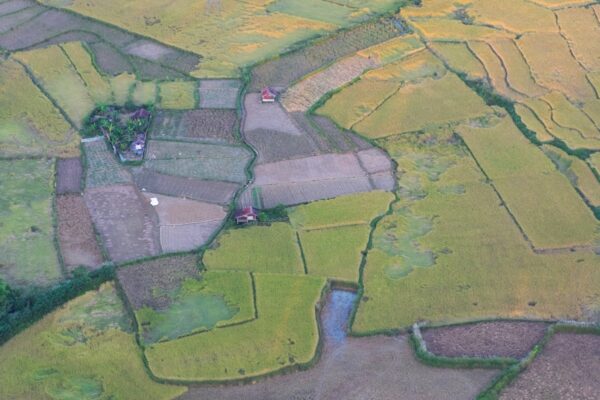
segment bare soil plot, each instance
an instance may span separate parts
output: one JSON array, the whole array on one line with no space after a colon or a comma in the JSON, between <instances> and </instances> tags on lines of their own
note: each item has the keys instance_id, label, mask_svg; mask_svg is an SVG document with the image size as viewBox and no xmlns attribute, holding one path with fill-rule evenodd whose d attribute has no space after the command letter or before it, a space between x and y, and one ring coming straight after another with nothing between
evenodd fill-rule
<instances>
[{"instance_id":1,"label":"bare soil plot","mask_svg":"<svg viewBox=\"0 0 600 400\"><path fill-rule=\"evenodd\" d=\"M84 195L85 201L98 232L111 259L116 262L121 262L156 255L160 253L158 218L155 212L150 205L137 191L134 186L126 185L118 185L99 188L87 189Z\"/></svg>"},{"instance_id":2,"label":"bare soil plot","mask_svg":"<svg viewBox=\"0 0 600 400\"><path fill-rule=\"evenodd\" d=\"M168 293L178 288L185 279L199 277L199 273L197 265L197 257L194 255L184 255L157 259L121 268L117 272L117 277L122 288L130 304L135 310L146 306L155 309L162 309L168 307L170 300Z\"/></svg>"},{"instance_id":3,"label":"bare soil plot","mask_svg":"<svg viewBox=\"0 0 600 400\"><path fill-rule=\"evenodd\" d=\"M238 80L202 80L199 87L200 105L201 108L216 109L235 109L237 105L237 97L242 83Z\"/></svg>"},{"instance_id":4,"label":"bare soil plot","mask_svg":"<svg viewBox=\"0 0 600 400\"><path fill-rule=\"evenodd\" d=\"M391 39L400 33L395 26L393 18L384 18L379 20L359 25L351 29L341 31L316 43L312 46L308 46L298 51L290 53L260 65L252 70L251 90L259 90L266 86L287 87L295 81L309 73L340 58L375 44Z\"/></svg>"},{"instance_id":5,"label":"bare soil plot","mask_svg":"<svg viewBox=\"0 0 600 400\"><path fill-rule=\"evenodd\" d=\"M258 163L267 163L316 155L320 153L317 146L308 135L292 135L278 131L263 129L256 129L245 133L245 138L256 150L258 154Z\"/></svg>"},{"instance_id":6,"label":"bare soil plot","mask_svg":"<svg viewBox=\"0 0 600 400\"><path fill-rule=\"evenodd\" d=\"M71 271L79 266L84 266L92 268L99 266L103 261L101 250L98 245L89 212L82 196L78 194L70 194L56 196L56 205L58 228L58 235L61 251L66 269Z\"/></svg>"},{"instance_id":7,"label":"bare soil plot","mask_svg":"<svg viewBox=\"0 0 600 400\"><path fill-rule=\"evenodd\" d=\"M143 193L148 202L152 198L157 198L159 204L154 208L158 215L160 227L160 241L163 252L190 251L206 243L214 233L218 230L227 214L222 206L185 199L160 195L151 193Z\"/></svg>"},{"instance_id":8,"label":"bare soil plot","mask_svg":"<svg viewBox=\"0 0 600 400\"><path fill-rule=\"evenodd\" d=\"M327 117L316 115L310 117L318 127L319 129L339 150L344 151L362 150L374 147L368 142L349 131L340 129L332 120Z\"/></svg>"},{"instance_id":9,"label":"bare soil plot","mask_svg":"<svg viewBox=\"0 0 600 400\"><path fill-rule=\"evenodd\" d=\"M598 351L600 347L600 336L568 333L558 333L552 337L541 353L527 369L521 373L513 383L501 393L500 400L532 399L591 400L597 399L600 392L600 373L598 369L600 362L600 355Z\"/></svg>"},{"instance_id":10,"label":"bare soil plot","mask_svg":"<svg viewBox=\"0 0 600 400\"><path fill-rule=\"evenodd\" d=\"M57 159L56 186L56 194L75 193L81 193L81 186L83 170L80 157L75 157L77 158Z\"/></svg>"},{"instance_id":11,"label":"bare soil plot","mask_svg":"<svg viewBox=\"0 0 600 400\"><path fill-rule=\"evenodd\" d=\"M386 162L390 163L385 155L372 150L367 150L362 156L373 174L362 165L358 155L354 153L336 154L326 154L259 165L255 167L255 180L252 186L242 196L239 204L253 204L258 207L274 207L280 204L291 205L312 201L331 198L347 194L371 191L377 189L391 190L394 186L394 181L391 169L382 169ZM386 161L382 161L383 156Z\"/></svg>"},{"instance_id":12,"label":"bare soil plot","mask_svg":"<svg viewBox=\"0 0 600 400\"><path fill-rule=\"evenodd\" d=\"M3 15L15 13L25 8L30 7L35 4L30 2L26 0L11 0L0 3L0 16Z\"/></svg>"},{"instance_id":13,"label":"bare soil plot","mask_svg":"<svg viewBox=\"0 0 600 400\"><path fill-rule=\"evenodd\" d=\"M228 182L210 181L167 175L154 172L144 168L133 169L133 176L135 183L140 190L172 196L185 198L212 203L225 204L229 202L240 185Z\"/></svg>"},{"instance_id":14,"label":"bare soil plot","mask_svg":"<svg viewBox=\"0 0 600 400\"><path fill-rule=\"evenodd\" d=\"M103 138L92 142L85 142L83 145L87 163L86 174L86 187L93 188L95 187L106 186L131 182L131 177L127 171L122 167L108 148Z\"/></svg>"},{"instance_id":15,"label":"bare soil plot","mask_svg":"<svg viewBox=\"0 0 600 400\"><path fill-rule=\"evenodd\" d=\"M176 111L159 111L155 117L151 131L151 135L155 138L174 138L232 143L236 142L235 132L237 121L237 115L235 110L204 109L180 112Z\"/></svg>"},{"instance_id":16,"label":"bare soil plot","mask_svg":"<svg viewBox=\"0 0 600 400\"><path fill-rule=\"evenodd\" d=\"M429 351L436 355L448 357L510 357L519 359L525 357L529 352L545 335L548 325L544 323L514 321L494 321L480 323L433 328L423 330L423 337Z\"/></svg>"},{"instance_id":17,"label":"bare soil plot","mask_svg":"<svg viewBox=\"0 0 600 400\"><path fill-rule=\"evenodd\" d=\"M109 44L105 42L90 43L90 48L94 55L94 60L97 67L107 74L114 76L124 73L133 73L134 69L129 60Z\"/></svg>"},{"instance_id":18,"label":"bare soil plot","mask_svg":"<svg viewBox=\"0 0 600 400\"><path fill-rule=\"evenodd\" d=\"M342 393L345 400L357 399L386 399L421 400L425 399L448 400L475 398L497 372L493 370L469 369L445 369L428 367L416 360L406 337L393 337L377 336L361 338L348 338L340 345L326 347L318 363L309 370L270 378L243 386L220 386L190 387L189 391L180 397L181 400L207 400L211 399L232 400L242 399L253 400L305 399L316 400L338 400Z\"/></svg>"},{"instance_id":19,"label":"bare soil plot","mask_svg":"<svg viewBox=\"0 0 600 400\"><path fill-rule=\"evenodd\" d=\"M365 171L371 174L389 171L391 171L392 167L392 163L388 156L381 150L376 148L372 148L372 149L360 151L356 154L361 165Z\"/></svg>"},{"instance_id":20,"label":"bare soil plot","mask_svg":"<svg viewBox=\"0 0 600 400\"><path fill-rule=\"evenodd\" d=\"M260 97L260 93L248 93L244 100L244 105L246 114L243 127L244 131L247 132L258 129L262 129L278 131L290 134L299 135L303 134L295 125L287 112L280 106L278 102L272 103L262 103Z\"/></svg>"},{"instance_id":21,"label":"bare soil plot","mask_svg":"<svg viewBox=\"0 0 600 400\"><path fill-rule=\"evenodd\" d=\"M141 39L133 42L124 48L124 51L128 54L153 61L157 61L174 51L170 48L161 44L145 39Z\"/></svg>"},{"instance_id":22,"label":"bare soil plot","mask_svg":"<svg viewBox=\"0 0 600 400\"><path fill-rule=\"evenodd\" d=\"M13 14L5 15L0 16L0 34L7 32L24 23L34 18L40 14L46 11L43 7L32 6L22 10Z\"/></svg>"},{"instance_id":23,"label":"bare soil plot","mask_svg":"<svg viewBox=\"0 0 600 400\"><path fill-rule=\"evenodd\" d=\"M242 183L246 181L245 167L250 159L249 151L240 146L178 142L158 140L150 140L147 145L145 166L159 173L203 179Z\"/></svg>"},{"instance_id":24,"label":"bare soil plot","mask_svg":"<svg viewBox=\"0 0 600 400\"><path fill-rule=\"evenodd\" d=\"M294 112L288 114L293 120L296 126L302 131L307 134L319 149L321 153L331 153L339 151L335 144L321 128L316 122L313 117L303 112Z\"/></svg>"}]
</instances>

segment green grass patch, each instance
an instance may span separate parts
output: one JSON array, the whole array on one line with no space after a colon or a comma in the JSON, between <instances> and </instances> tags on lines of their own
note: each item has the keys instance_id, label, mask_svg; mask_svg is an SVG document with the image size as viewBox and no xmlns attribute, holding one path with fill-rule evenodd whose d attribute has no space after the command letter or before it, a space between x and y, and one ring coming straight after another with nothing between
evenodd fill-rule
<instances>
[{"instance_id":1,"label":"green grass patch","mask_svg":"<svg viewBox=\"0 0 600 400\"><path fill-rule=\"evenodd\" d=\"M253 292L251 279L249 273L239 272L218 272L208 271L203 274L201 279L190 278L184 281L174 294L170 294L171 302L166 309L157 310L147 307L136 310L136 316L146 344L172 339L202 331L210 330L216 327L248 321L254 319Z\"/></svg>"},{"instance_id":2,"label":"green grass patch","mask_svg":"<svg viewBox=\"0 0 600 400\"><path fill-rule=\"evenodd\" d=\"M186 388L159 384L152 381L145 371L141 356L133 335L129 330L130 322L113 286L107 283L97 291L91 291L69 302L62 308L50 314L26 331L12 339L0 348L0 397L8 399L40 398L50 398L62 400L79 399L86 400L116 398L139 399L170 399L185 392Z\"/></svg>"},{"instance_id":3,"label":"green grass patch","mask_svg":"<svg viewBox=\"0 0 600 400\"><path fill-rule=\"evenodd\" d=\"M210 331L167 342L154 344L146 349L146 355L150 369L158 378L186 381L221 381L242 379L274 372L283 368L311 363L318 346L319 335L315 312L315 307L320 298L325 282L323 278L272 274L255 274L258 318L252 322Z\"/></svg>"},{"instance_id":4,"label":"green grass patch","mask_svg":"<svg viewBox=\"0 0 600 400\"><path fill-rule=\"evenodd\" d=\"M303 266L295 232L288 223L275 223L270 226L253 226L240 229L231 229L225 232L218 238L216 247L207 251L204 256L203 262L210 270L236 270L258 272L287 273L303 273Z\"/></svg>"},{"instance_id":5,"label":"green grass patch","mask_svg":"<svg viewBox=\"0 0 600 400\"><path fill-rule=\"evenodd\" d=\"M0 197L0 274L12 287L47 286L60 280L62 275L57 251L54 244L54 232L52 214L52 200L54 181L54 164L52 160L0 160L1 191Z\"/></svg>"}]
</instances>

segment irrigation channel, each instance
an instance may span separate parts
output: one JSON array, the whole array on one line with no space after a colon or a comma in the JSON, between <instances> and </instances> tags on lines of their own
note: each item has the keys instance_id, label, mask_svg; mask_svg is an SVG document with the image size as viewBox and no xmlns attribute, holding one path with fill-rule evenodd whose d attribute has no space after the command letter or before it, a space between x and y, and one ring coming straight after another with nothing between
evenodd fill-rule
<instances>
[{"instance_id":1,"label":"irrigation channel","mask_svg":"<svg viewBox=\"0 0 600 400\"><path fill-rule=\"evenodd\" d=\"M352 292L336 289L329 292L321 317L322 331L324 343L319 361L311 369L262 379L245 385L193 386L178 400L285 400L396 399L408 400L441 399L473 399L498 372L494 370L466 370L433 368L425 366L415 359L406 336L377 336L360 338L347 336L347 324L357 295Z\"/></svg>"}]
</instances>

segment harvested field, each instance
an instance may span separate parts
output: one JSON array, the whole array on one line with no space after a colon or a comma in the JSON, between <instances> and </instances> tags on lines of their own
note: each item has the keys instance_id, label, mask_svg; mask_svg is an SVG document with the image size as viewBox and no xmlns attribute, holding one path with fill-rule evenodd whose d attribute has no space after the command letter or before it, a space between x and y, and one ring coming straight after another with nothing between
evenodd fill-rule
<instances>
[{"instance_id":1,"label":"harvested field","mask_svg":"<svg viewBox=\"0 0 600 400\"><path fill-rule=\"evenodd\" d=\"M450 68L455 71L460 71L466 74L471 79L485 79L487 76L486 70L478 59L470 50L466 44L461 42L433 42L431 45L432 50L448 63Z\"/></svg>"},{"instance_id":2,"label":"harvested field","mask_svg":"<svg viewBox=\"0 0 600 400\"><path fill-rule=\"evenodd\" d=\"M241 82L237 80L202 80L199 86L200 108L227 109L236 109L237 105L237 98L241 86Z\"/></svg>"},{"instance_id":3,"label":"harvested field","mask_svg":"<svg viewBox=\"0 0 600 400\"><path fill-rule=\"evenodd\" d=\"M295 232L288 223L275 223L270 226L255 226L239 229L230 229L222 233L217 239L215 246L205 253L203 261L209 270L237 270L255 272L297 274L304 274L300 251Z\"/></svg>"},{"instance_id":4,"label":"harvested field","mask_svg":"<svg viewBox=\"0 0 600 400\"><path fill-rule=\"evenodd\" d=\"M86 204L111 260L117 263L160 254L160 247L158 219L154 210L137 191L133 186L127 185L109 186L98 188L86 189L84 196Z\"/></svg>"},{"instance_id":5,"label":"harvested field","mask_svg":"<svg viewBox=\"0 0 600 400\"><path fill-rule=\"evenodd\" d=\"M154 118L150 133L153 138L173 138L195 140L201 140L230 143L236 143L235 131L237 122L237 115L235 110L207 109L180 112L159 110Z\"/></svg>"},{"instance_id":6,"label":"harvested field","mask_svg":"<svg viewBox=\"0 0 600 400\"><path fill-rule=\"evenodd\" d=\"M186 381L198 381L215 380L224 381L262 375L289 366L306 364L314 357L319 338L319 333L315 316L315 309L326 281L320 278L304 276L273 274L255 274L256 304L259 317L251 322L209 331L162 343L157 343L146 348L145 352L149 367L156 376Z\"/></svg>"},{"instance_id":7,"label":"harvested field","mask_svg":"<svg viewBox=\"0 0 600 400\"><path fill-rule=\"evenodd\" d=\"M96 239L96 235L94 230L89 212L81 195L77 194L71 194L69 195L60 195L56 197L57 226L59 242L64 264L69 272L80 266L84 266L92 269L99 266L103 261L102 253Z\"/></svg>"},{"instance_id":8,"label":"harvested field","mask_svg":"<svg viewBox=\"0 0 600 400\"><path fill-rule=\"evenodd\" d=\"M103 284L97 291L91 291L68 302L7 342L0 349L0 397L4 399L86 399L113 398L169 400L185 392L186 388L155 383L147 374L142 359L142 355L131 329L131 322L113 284Z\"/></svg>"},{"instance_id":9,"label":"harvested field","mask_svg":"<svg viewBox=\"0 0 600 400\"><path fill-rule=\"evenodd\" d=\"M163 257L138 263L118 269L117 277L130 305L135 310L146 307L157 309L164 309L170 304L169 293L179 288L186 279L195 279L199 277L198 260L196 255L184 255L180 256Z\"/></svg>"},{"instance_id":10,"label":"harvested field","mask_svg":"<svg viewBox=\"0 0 600 400\"><path fill-rule=\"evenodd\" d=\"M521 359L525 357L531 350L544 336L548 327L546 323L514 321L493 321L436 328L427 328L422 331L423 338L429 351L436 355L446 357L507 357Z\"/></svg>"},{"instance_id":11,"label":"harvested field","mask_svg":"<svg viewBox=\"0 0 600 400\"><path fill-rule=\"evenodd\" d=\"M490 111L483 101L462 82L456 75L449 73L439 80L428 79L419 84L409 85L403 87L394 95L386 101L374 112L353 127L356 131L370 138L378 138L404 132L416 131L431 125L444 124L457 120L463 120L483 116Z\"/></svg>"},{"instance_id":12,"label":"harvested field","mask_svg":"<svg viewBox=\"0 0 600 400\"><path fill-rule=\"evenodd\" d=\"M9 14L15 13L26 8L30 7L35 4L25 0L11 0L0 3L0 16L4 15Z\"/></svg>"},{"instance_id":13,"label":"harvested field","mask_svg":"<svg viewBox=\"0 0 600 400\"><path fill-rule=\"evenodd\" d=\"M230 202L239 185L227 182L211 181L205 181L197 179L160 174L143 168L138 168L133 170L133 180L140 190L177 197L188 198L194 200L220 204L226 204Z\"/></svg>"},{"instance_id":14,"label":"harvested field","mask_svg":"<svg viewBox=\"0 0 600 400\"><path fill-rule=\"evenodd\" d=\"M360 164L367 173L372 174L391 171L393 167L392 163L388 156L381 150L377 148L372 148L372 149L360 151L356 153Z\"/></svg>"},{"instance_id":15,"label":"harvested field","mask_svg":"<svg viewBox=\"0 0 600 400\"><path fill-rule=\"evenodd\" d=\"M498 372L493 370L471 369L448 369L427 367L416 359L406 336L395 337L376 336L361 338L346 338L341 345L326 347L318 363L308 370L270 378L251 385L214 387L206 386L190 387L188 393L178 398L182 400L236 400L240 399L253 400L306 399L317 400L338 400L342 392L345 400L384 399L397 399L400 392L403 400L421 400L426 399L449 400L474 398Z\"/></svg>"},{"instance_id":16,"label":"harvested field","mask_svg":"<svg viewBox=\"0 0 600 400\"><path fill-rule=\"evenodd\" d=\"M378 64L370 58L356 55L337 62L323 70L311 75L292 86L282 95L281 102L284 108L289 112L306 111L323 96L330 91L340 87L358 77L367 69L375 67Z\"/></svg>"},{"instance_id":17,"label":"harvested field","mask_svg":"<svg viewBox=\"0 0 600 400\"><path fill-rule=\"evenodd\" d=\"M158 199L159 203L154 208L158 215L160 228L160 241L163 252L191 251L206 243L222 224L227 214L222 206L179 198L160 195L147 192L143 194L149 202L153 197Z\"/></svg>"},{"instance_id":18,"label":"harvested field","mask_svg":"<svg viewBox=\"0 0 600 400\"><path fill-rule=\"evenodd\" d=\"M259 93L248 93L244 100L244 105L246 113L243 128L244 132L249 132L258 129L262 129L282 132L293 135L301 135L302 133L295 125L287 112L280 106L278 102L267 104L261 102Z\"/></svg>"},{"instance_id":19,"label":"harvested field","mask_svg":"<svg viewBox=\"0 0 600 400\"><path fill-rule=\"evenodd\" d=\"M158 173L195 178L241 183L246 181L245 165L250 161L250 152L242 147L226 145L191 143L157 140L149 140L145 157L145 167Z\"/></svg>"},{"instance_id":20,"label":"harvested field","mask_svg":"<svg viewBox=\"0 0 600 400\"><path fill-rule=\"evenodd\" d=\"M79 139L76 132L54 105L34 83L20 64L11 58L0 62L0 84L3 89L0 93L0 130L2 134L0 138L0 155L6 156L25 155L43 155L65 157L74 157L79 155Z\"/></svg>"},{"instance_id":21,"label":"harvested field","mask_svg":"<svg viewBox=\"0 0 600 400\"><path fill-rule=\"evenodd\" d=\"M1 180L0 203L2 207L0 211L0 277L14 288L26 288L30 286L39 286L46 287L56 283L63 277L55 245L52 212L53 179L54 175L53 161L48 159L30 160L0 160L0 172Z\"/></svg>"},{"instance_id":22,"label":"harvested field","mask_svg":"<svg viewBox=\"0 0 600 400\"><path fill-rule=\"evenodd\" d=\"M133 73L134 69L129 60L109 44L105 42L90 43L90 48L94 55L95 64L107 75L115 76L124 73Z\"/></svg>"},{"instance_id":23,"label":"harvested field","mask_svg":"<svg viewBox=\"0 0 600 400\"><path fill-rule=\"evenodd\" d=\"M135 41L123 49L128 54L154 61L158 61L161 59L174 52L171 48L165 46L155 42L144 39L140 39Z\"/></svg>"},{"instance_id":24,"label":"harvested field","mask_svg":"<svg viewBox=\"0 0 600 400\"><path fill-rule=\"evenodd\" d=\"M257 163L262 164L311 156L321 153L318 148L312 140L310 136L304 134L300 135L293 135L279 131L260 129L256 129L245 133L245 140L255 148L258 154Z\"/></svg>"},{"instance_id":25,"label":"harvested field","mask_svg":"<svg viewBox=\"0 0 600 400\"><path fill-rule=\"evenodd\" d=\"M298 128L299 129L310 137L321 153L333 153L339 151L336 147L336 145L329 136L329 135L324 132L315 121L314 116L303 112L295 112L289 114Z\"/></svg>"},{"instance_id":26,"label":"harvested field","mask_svg":"<svg viewBox=\"0 0 600 400\"><path fill-rule=\"evenodd\" d=\"M318 129L326 138L329 142L333 144L334 150L345 152L350 151L371 149L373 146L367 141L352 132L345 130L339 128L330 118L316 115L308 116Z\"/></svg>"},{"instance_id":27,"label":"harvested field","mask_svg":"<svg viewBox=\"0 0 600 400\"><path fill-rule=\"evenodd\" d=\"M86 178L85 187L92 188L132 182L131 181L131 175L123 168L109 149L103 138L98 140L83 143L87 166L86 171Z\"/></svg>"},{"instance_id":28,"label":"harvested field","mask_svg":"<svg viewBox=\"0 0 600 400\"><path fill-rule=\"evenodd\" d=\"M563 399L592 400L597 399L600 388L600 381L597 368L600 361L598 350L600 346L600 336L591 334L590 335L566 333L558 333L553 336L533 362L500 394L499 399L504 400L531 399Z\"/></svg>"},{"instance_id":29,"label":"harvested field","mask_svg":"<svg viewBox=\"0 0 600 400\"><path fill-rule=\"evenodd\" d=\"M27 22L35 18L46 11L45 7L37 6L33 6L24 9L20 11L13 14L4 15L0 16L0 35L10 31ZM4 41L0 36L0 42Z\"/></svg>"},{"instance_id":30,"label":"harvested field","mask_svg":"<svg viewBox=\"0 0 600 400\"><path fill-rule=\"evenodd\" d=\"M585 70L572 57L567 43L559 33L527 33L520 37L516 42L528 64L531 68L534 79L544 87L560 91L575 101L583 101L595 98L594 90L586 78Z\"/></svg>"},{"instance_id":31,"label":"harvested field","mask_svg":"<svg viewBox=\"0 0 600 400\"><path fill-rule=\"evenodd\" d=\"M266 86L272 86L286 88L302 77L336 60L354 53L369 46L391 39L399 34L391 18L385 18L362 24L348 30L343 30L328 37L314 44L262 64L252 70L251 90L259 90Z\"/></svg>"},{"instance_id":32,"label":"harvested field","mask_svg":"<svg viewBox=\"0 0 600 400\"><path fill-rule=\"evenodd\" d=\"M75 158L58 159L56 165L57 169L56 176L56 194L76 193L80 193L82 188L83 170L80 157Z\"/></svg>"},{"instance_id":33,"label":"harvested field","mask_svg":"<svg viewBox=\"0 0 600 400\"><path fill-rule=\"evenodd\" d=\"M195 93L197 89L197 85L196 81L173 81L169 82L161 82L158 84L159 98L159 106L164 109L176 109L180 110L196 108L196 97Z\"/></svg>"}]
</instances>

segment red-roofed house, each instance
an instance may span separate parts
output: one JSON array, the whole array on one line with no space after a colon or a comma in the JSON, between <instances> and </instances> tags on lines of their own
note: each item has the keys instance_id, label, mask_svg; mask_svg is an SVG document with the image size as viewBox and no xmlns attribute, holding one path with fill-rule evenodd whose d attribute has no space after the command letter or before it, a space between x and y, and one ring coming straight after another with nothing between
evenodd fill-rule
<instances>
[{"instance_id":1,"label":"red-roofed house","mask_svg":"<svg viewBox=\"0 0 600 400\"><path fill-rule=\"evenodd\" d=\"M240 210L236 211L235 215L235 219L237 224L243 224L255 221L257 221L258 216L256 211L253 207L249 206L251 207L245 207Z\"/></svg>"},{"instance_id":2,"label":"red-roofed house","mask_svg":"<svg viewBox=\"0 0 600 400\"><path fill-rule=\"evenodd\" d=\"M270 103L275 101L277 94L277 93L270 88L266 87L262 89L261 94L261 101L264 103Z\"/></svg>"}]
</instances>

